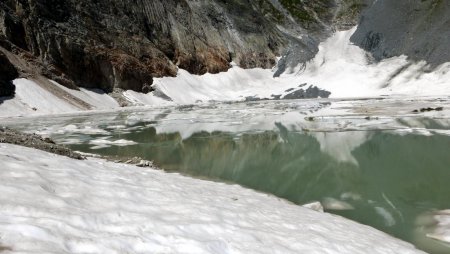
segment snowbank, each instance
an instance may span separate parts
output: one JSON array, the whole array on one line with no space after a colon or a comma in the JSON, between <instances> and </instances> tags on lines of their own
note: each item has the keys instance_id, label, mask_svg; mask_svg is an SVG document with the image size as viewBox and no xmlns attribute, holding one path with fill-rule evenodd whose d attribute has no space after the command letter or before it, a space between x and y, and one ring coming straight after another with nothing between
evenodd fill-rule
<instances>
[{"instance_id":1,"label":"snowbank","mask_svg":"<svg viewBox=\"0 0 450 254\"><path fill-rule=\"evenodd\" d=\"M75 90L69 89L53 81L49 84L46 84L46 86L54 85L54 87L46 87L38 84L32 80L21 78L22 79L17 79L13 82L16 87L16 94L13 98L4 100L0 104L0 117L40 115L58 114L82 111L88 109L82 106L69 102L72 101L64 97L69 96L83 103L88 106L90 110L96 110L115 109L119 108L119 104L110 96L99 90L90 90L82 88L79 91ZM65 96L63 92L60 97L49 91L52 88L61 90L67 94Z\"/></svg>"},{"instance_id":2,"label":"snowbank","mask_svg":"<svg viewBox=\"0 0 450 254\"><path fill-rule=\"evenodd\" d=\"M317 212L285 202L274 197L237 186L199 180L172 174L94 159L78 161L14 145L0 144L0 193L0 246L11 248L13 252L56 253L353 253L410 253L422 253L409 244L393 238L379 231L333 215Z\"/></svg>"},{"instance_id":3,"label":"snowbank","mask_svg":"<svg viewBox=\"0 0 450 254\"><path fill-rule=\"evenodd\" d=\"M118 102L106 93L100 89L90 89L82 88L78 91L67 88L54 81L50 81L58 87L62 89L73 96L89 104L95 109L114 109L119 107Z\"/></svg>"},{"instance_id":4,"label":"snowbank","mask_svg":"<svg viewBox=\"0 0 450 254\"><path fill-rule=\"evenodd\" d=\"M126 91L122 94L132 105L139 106L151 105L164 106L178 104L191 104L212 101L243 101L249 98L282 98L287 95L312 86L331 92L331 98L346 98L377 97L386 95L395 96L417 97L450 95L450 63L443 64L434 69L430 69L426 62L412 62L404 56L388 58L380 62L374 62L368 54L360 48L351 44L350 39L356 28L346 31L339 31L325 41L320 44L318 54L309 62L287 70L279 77L274 77L275 69L243 69L233 64L231 69L226 72L216 74L194 75L179 68L177 77L154 78L154 92L147 94L138 93L133 91ZM64 113L87 110L79 107L63 96L59 97L51 93L33 81L25 79L18 79L14 81L17 87L16 97L0 104L0 117L8 116ZM85 103L93 110L102 110L115 109L119 107L118 103L110 96L101 92L82 89L78 91L68 89L52 81L57 88Z\"/></svg>"},{"instance_id":5,"label":"snowbank","mask_svg":"<svg viewBox=\"0 0 450 254\"><path fill-rule=\"evenodd\" d=\"M377 63L363 50L357 46L351 44L350 39L356 28L346 31L339 31L325 41L320 44L318 53L314 59L309 62L288 70L279 77L273 77L276 70L262 69L251 69L245 70L235 65L227 72L217 74L193 75L183 70L179 70L177 77L154 78L154 88L168 96L176 103L185 104L211 100L226 101L244 100L248 97L272 98L276 95L284 96L292 89L300 89L301 84L313 85L331 92L331 98L343 98L372 97L384 95L419 96L432 96L450 94L450 63L446 63L430 71L426 62L413 63L404 56L389 58Z\"/></svg>"},{"instance_id":6,"label":"snowbank","mask_svg":"<svg viewBox=\"0 0 450 254\"><path fill-rule=\"evenodd\" d=\"M17 79L13 82L16 87L16 94L14 98L3 101L0 105L0 116L4 117L11 116L45 114L51 114L67 112L72 112L80 109L69 103L62 98L58 98L48 91L37 84L33 81L26 79Z\"/></svg>"}]
</instances>

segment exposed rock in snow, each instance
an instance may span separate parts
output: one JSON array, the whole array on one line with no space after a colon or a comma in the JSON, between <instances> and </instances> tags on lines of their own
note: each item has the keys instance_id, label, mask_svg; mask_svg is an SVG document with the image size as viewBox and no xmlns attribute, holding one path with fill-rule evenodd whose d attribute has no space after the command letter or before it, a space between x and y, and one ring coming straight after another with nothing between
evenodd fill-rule
<instances>
[{"instance_id":1,"label":"exposed rock in snow","mask_svg":"<svg viewBox=\"0 0 450 254\"><path fill-rule=\"evenodd\" d=\"M283 99L298 99L317 98L327 98L329 97L331 93L325 90L320 89L315 86L309 86L309 87L305 89L301 88L297 90L292 89L292 92L289 93L284 96Z\"/></svg>"},{"instance_id":2,"label":"exposed rock in snow","mask_svg":"<svg viewBox=\"0 0 450 254\"><path fill-rule=\"evenodd\" d=\"M294 205L271 196L237 186L195 179L145 168L107 162L96 159L78 161L27 148L4 144L0 144L0 209L1 249L10 249L14 252L67 253L286 253L367 253L368 249L372 253L422 253L409 244L396 239L376 230L339 217Z\"/></svg>"},{"instance_id":3,"label":"exposed rock in snow","mask_svg":"<svg viewBox=\"0 0 450 254\"><path fill-rule=\"evenodd\" d=\"M27 134L12 130L8 128L0 128L0 143L6 143L19 145L23 146L37 149L61 155L76 159L84 159L79 153L74 152L66 147L62 145L57 144L49 138L44 138L38 135L34 134Z\"/></svg>"},{"instance_id":4,"label":"exposed rock in snow","mask_svg":"<svg viewBox=\"0 0 450 254\"><path fill-rule=\"evenodd\" d=\"M1 51L0 52L0 97L5 96L14 96L15 86L10 82L18 77L18 73L15 67L9 60L5 54ZM1 105L2 101L0 98L0 103Z\"/></svg>"},{"instance_id":5,"label":"exposed rock in snow","mask_svg":"<svg viewBox=\"0 0 450 254\"><path fill-rule=\"evenodd\" d=\"M138 106L151 105L161 106L179 104L191 104L214 101L239 101L265 99L287 99L317 97L343 98L393 96L440 96L444 94L450 94L450 86L446 83L450 78L450 63L445 63L429 72L426 71L429 66L424 62L410 62L406 56L394 57L374 63L364 50L350 43L350 38L357 27L350 30L337 32L331 37L320 44L318 54L309 62L288 70L279 77L274 77L275 70L257 68L251 69L243 69L232 62L232 68L225 72L214 74L194 75L180 68L176 77L154 78L153 91L146 94L130 90L120 93L122 100L128 100L120 103ZM17 87L17 96L13 99L4 100L0 107L0 116L8 116L62 113L91 109L115 109L120 105L108 95L102 92L83 89L79 91L66 88L54 82L42 79L19 79L14 81ZM310 84L309 88L303 87L304 84Z\"/></svg>"},{"instance_id":6,"label":"exposed rock in snow","mask_svg":"<svg viewBox=\"0 0 450 254\"><path fill-rule=\"evenodd\" d=\"M427 62L410 62L406 56L393 57L375 63L365 51L350 42L350 38L357 28L344 31L339 31L319 45L319 52L310 62L296 66L296 68L288 69L278 77L273 77L276 70L261 69L257 68L245 70L235 65L226 72L216 74L194 75L180 69L176 77L157 78L154 82L154 89L168 96L174 103L189 104L201 101L227 101L264 98L292 97L288 94L302 84L314 84L320 91L325 90L331 92L330 98L371 97L385 95L419 96L450 94L450 87L447 82L450 78L450 63L445 63L437 67L430 72L426 71L428 67ZM321 97L326 97L327 92L316 92Z\"/></svg>"}]
</instances>

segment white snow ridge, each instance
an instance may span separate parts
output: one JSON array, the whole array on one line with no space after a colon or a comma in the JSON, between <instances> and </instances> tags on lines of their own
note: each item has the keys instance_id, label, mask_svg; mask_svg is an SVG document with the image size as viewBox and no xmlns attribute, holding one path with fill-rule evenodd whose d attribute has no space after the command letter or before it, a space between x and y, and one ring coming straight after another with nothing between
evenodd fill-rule
<instances>
[{"instance_id":1,"label":"white snow ridge","mask_svg":"<svg viewBox=\"0 0 450 254\"><path fill-rule=\"evenodd\" d=\"M27 148L0 143L0 249L7 253L202 253L380 253L421 253L412 246L374 229L337 216L318 212L282 201L274 197L243 188L239 186L193 179L176 174L172 174L94 159L79 161Z\"/></svg>"}]
</instances>

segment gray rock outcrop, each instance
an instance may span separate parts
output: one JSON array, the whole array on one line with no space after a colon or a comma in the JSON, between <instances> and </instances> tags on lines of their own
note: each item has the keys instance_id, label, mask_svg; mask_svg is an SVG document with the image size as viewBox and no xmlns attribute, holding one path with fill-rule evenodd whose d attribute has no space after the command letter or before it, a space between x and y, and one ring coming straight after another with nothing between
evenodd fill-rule
<instances>
[{"instance_id":1,"label":"gray rock outcrop","mask_svg":"<svg viewBox=\"0 0 450 254\"><path fill-rule=\"evenodd\" d=\"M282 56L277 66L275 76L312 59L317 53L319 44L336 30L347 29L359 23L358 28L351 41L372 53L376 60L404 54L414 60L425 60L434 66L450 60L450 14L450 2L439 0L413 0L409 1L383 0L319 0L315 1L269 0L133 0L101 0L97 1L79 0L4 0L0 2L0 51L12 53L18 60L13 63L19 71L19 75L26 77L39 75L54 80L67 87L77 89L77 87L100 88L109 92L115 89L129 89L146 93L151 91L153 77L175 76L179 67L194 74L215 73L228 70L232 61L244 68L262 67L268 68L275 67L277 56ZM26 62L26 67L16 65Z\"/></svg>"},{"instance_id":2,"label":"gray rock outcrop","mask_svg":"<svg viewBox=\"0 0 450 254\"><path fill-rule=\"evenodd\" d=\"M345 14L347 9L356 7L353 3L363 0L329 0L307 1L272 0L142 0L128 1L122 0L98 1L76 0L5 0L0 3L0 47L14 53L34 66L37 74L42 75L70 88L80 86L111 91L115 89L130 89L141 92L149 92L153 77L176 76L177 66L195 74L214 73L228 70L231 60L244 68L262 67L271 69L276 63L276 57L282 54L295 56L285 62L285 66L309 60L316 54L319 41L333 31L334 27L341 27L353 22L357 15Z\"/></svg>"},{"instance_id":3,"label":"gray rock outcrop","mask_svg":"<svg viewBox=\"0 0 450 254\"><path fill-rule=\"evenodd\" d=\"M275 63L275 58L287 41L277 28L270 13L264 14L258 3L242 0L225 1L145 0L132 1L116 0L111 1L47 0L5 0L0 3L0 45L9 50L27 52L40 63L41 74L57 81L68 87L78 86L101 88L108 91L118 88L140 91L152 84L152 77L175 76L177 66L195 74L214 73L227 70L232 60L244 68L259 67L272 67Z\"/></svg>"},{"instance_id":4,"label":"gray rock outcrop","mask_svg":"<svg viewBox=\"0 0 450 254\"><path fill-rule=\"evenodd\" d=\"M295 39L290 42L283 52L282 57L278 63L274 76L277 77L301 64L305 64L309 60L313 59L318 52L319 43L327 38L337 30L344 30L349 29L357 24L359 20L361 11L368 6L371 0L331 0L303 1L279 0L287 10L285 12L294 23L287 22L287 27L291 29L290 33ZM292 29L292 27L297 25L297 29ZM302 24L299 29L297 24ZM296 31L293 34L292 30Z\"/></svg>"},{"instance_id":5,"label":"gray rock outcrop","mask_svg":"<svg viewBox=\"0 0 450 254\"><path fill-rule=\"evenodd\" d=\"M414 61L426 60L433 68L450 60L450 1L444 0L412 0L408 1L388 0L376 0L364 11L358 28L352 37L351 41L367 51L371 52L375 59L378 60L395 56L405 55Z\"/></svg>"}]
</instances>

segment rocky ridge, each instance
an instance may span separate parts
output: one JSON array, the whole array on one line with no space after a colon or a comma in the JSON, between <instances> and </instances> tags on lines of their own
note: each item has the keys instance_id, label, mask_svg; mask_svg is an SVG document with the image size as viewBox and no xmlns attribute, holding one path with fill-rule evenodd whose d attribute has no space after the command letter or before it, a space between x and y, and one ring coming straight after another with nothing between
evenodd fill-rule
<instances>
[{"instance_id":1,"label":"rocky ridge","mask_svg":"<svg viewBox=\"0 0 450 254\"><path fill-rule=\"evenodd\" d=\"M266 0L251 1L247 0L216 0L212 1L202 0L137 0L133 1L115 0L111 1L45 0L5 0L0 3L0 49L12 53L33 67L31 72L19 66L21 76L40 75L53 80L67 87L75 89L80 86L90 88L100 88L109 92L115 89L128 89L145 93L151 91L152 77L175 76L178 68L182 68L194 74L225 72L233 61L243 68L263 67L270 68L276 64L276 57L287 52L289 48L299 49L303 53L298 57L302 62L311 59L317 51L317 46L321 38L325 37L336 27L355 22L357 15L343 18L339 13L351 2L363 0L330 0L308 1Z\"/></svg>"},{"instance_id":2,"label":"rocky ridge","mask_svg":"<svg viewBox=\"0 0 450 254\"><path fill-rule=\"evenodd\" d=\"M72 89L85 88L99 88L107 92L130 90L146 93L152 91L153 77L175 76L179 67L193 74L215 73L227 71L233 62L243 68L276 68L275 77L311 59L318 53L318 45L336 30L344 30L359 24L352 38L352 42L369 52L375 62L392 56L405 55L415 61L425 60L433 67L449 61L449 22L450 2L438 0L416 0L408 2L389 0L319 0L315 1L299 0L166 0L102 1L70 0L5 0L0 3L0 86L2 95L13 95L14 91L10 81L18 77L32 78L36 81L50 79ZM39 82L46 87L51 85L46 82Z\"/></svg>"},{"instance_id":3,"label":"rocky ridge","mask_svg":"<svg viewBox=\"0 0 450 254\"><path fill-rule=\"evenodd\" d=\"M450 1L444 0L416 0L406 1L384 0L377 0L370 4L370 8L366 8L362 13L362 18L356 31L352 36L351 41L365 50L371 53L376 61L395 56L406 55L411 61L426 61L431 69L450 61Z\"/></svg>"}]
</instances>

